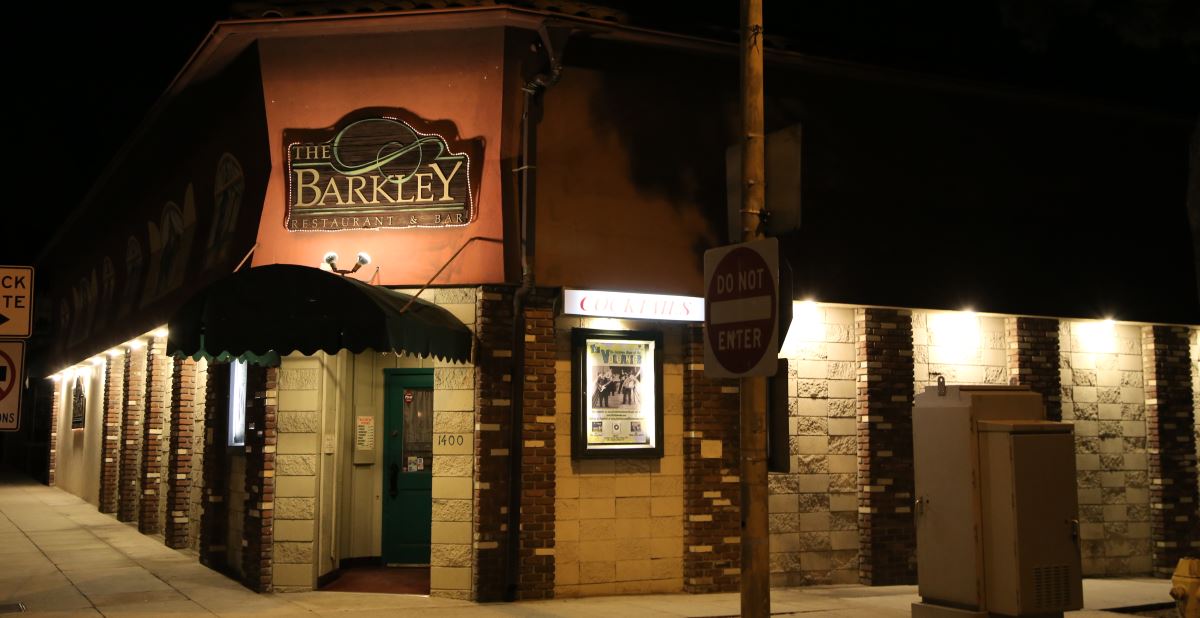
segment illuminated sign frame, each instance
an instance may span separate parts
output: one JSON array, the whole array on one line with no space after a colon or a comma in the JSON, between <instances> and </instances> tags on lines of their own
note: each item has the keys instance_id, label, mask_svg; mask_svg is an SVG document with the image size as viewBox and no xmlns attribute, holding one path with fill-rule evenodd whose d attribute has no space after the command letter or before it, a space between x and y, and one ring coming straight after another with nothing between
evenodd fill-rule
<instances>
[{"instance_id":1,"label":"illuminated sign frame","mask_svg":"<svg viewBox=\"0 0 1200 618\"><path fill-rule=\"evenodd\" d=\"M663 421L662 366L663 336L661 331L609 331L577 328L572 330L572 457L578 459L621 458L661 458L663 454Z\"/></svg>"},{"instance_id":2,"label":"illuminated sign frame","mask_svg":"<svg viewBox=\"0 0 1200 618\"><path fill-rule=\"evenodd\" d=\"M483 139L460 140L453 122L428 121L402 109L369 108L352 112L329 129L287 129L283 133L286 193L284 225L291 232L321 231L326 232L415 228L447 228L467 226L477 218L476 193L480 181Z\"/></svg>"},{"instance_id":3,"label":"illuminated sign frame","mask_svg":"<svg viewBox=\"0 0 1200 618\"><path fill-rule=\"evenodd\" d=\"M704 322L704 299L700 297L608 291L568 289L563 290L564 314L585 316L664 321Z\"/></svg>"}]
</instances>

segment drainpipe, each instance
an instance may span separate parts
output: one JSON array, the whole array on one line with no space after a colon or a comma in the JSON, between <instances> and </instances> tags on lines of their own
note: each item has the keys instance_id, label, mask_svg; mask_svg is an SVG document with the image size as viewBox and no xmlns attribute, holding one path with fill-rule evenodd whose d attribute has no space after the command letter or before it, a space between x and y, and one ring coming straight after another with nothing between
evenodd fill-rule
<instances>
[{"instance_id":1,"label":"drainpipe","mask_svg":"<svg viewBox=\"0 0 1200 618\"><path fill-rule=\"evenodd\" d=\"M534 288L533 228L534 188L536 165L536 134L537 120L533 115L541 94L559 80L562 70L560 49L554 46L545 24L538 31L550 64L549 71L537 74L523 86L523 108L521 120L521 141L520 164L514 171L519 174L519 188L521 283L513 298L512 368L510 406L509 490L507 533L507 551L505 600L512 601L518 598L518 589L520 550L521 468L523 436L523 393L525 370L524 340L525 322L523 312L527 298ZM569 30L555 31L558 41L565 44Z\"/></svg>"}]
</instances>

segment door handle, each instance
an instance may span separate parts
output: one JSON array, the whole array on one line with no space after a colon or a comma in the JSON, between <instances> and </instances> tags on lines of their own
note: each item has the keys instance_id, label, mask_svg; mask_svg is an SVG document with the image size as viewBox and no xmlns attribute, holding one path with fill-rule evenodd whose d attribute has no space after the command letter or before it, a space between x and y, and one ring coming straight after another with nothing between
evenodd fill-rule
<instances>
[{"instance_id":1,"label":"door handle","mask_svg":"<svg viewBox=\"0 0 1200 618\"><path fill-rule=\"evenodd\" d=\"M931 501L928 497L922 496L915 499L916 515L924 515L925 509Z\"/></svg>"},{"instance_id":2,"label":"door handle","mask_svg":"<svg viewBox=\"0 0 1200 618\"><path fill-rule=\"evenodd\" d=\"M390 467L389 492L390 497L394 499L398 494L398 483L399 467L397 463L392 463Z\"/></svg>"},{"instance_id":3,"label":"door handle","mask_svg":"<svg viewBox=\"0 0 1200 618\"><path fill-rule=\"evenodd\" d=\"M1078 544L1080 539L1080 523L1078 519L1069 519L1068 522L1070 526L1071 530L1071 535L1072 541Z\"/></svg>"}]
</instances>

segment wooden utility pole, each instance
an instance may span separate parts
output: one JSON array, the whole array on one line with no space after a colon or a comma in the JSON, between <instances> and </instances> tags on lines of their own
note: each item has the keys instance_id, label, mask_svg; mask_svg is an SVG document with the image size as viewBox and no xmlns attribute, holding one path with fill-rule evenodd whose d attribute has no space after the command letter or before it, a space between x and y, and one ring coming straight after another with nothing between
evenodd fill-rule
<instances>
[{"instance_id":1,"label":"wooden utility pole","mask_svg":"<svg viewBox=\"0 0 1200 618\"><path fill-rule=\"evenodd\" d=\"M755 618L768 618L770 614L768 512L766 426L766 378L762 377L741 378L740 395L741 512L741 616ZM762 0L742 0L741 73L741 96L743 125L742 188L741 197L742 242L762 239L765 186Z\"/></svg>"}]
</instances>

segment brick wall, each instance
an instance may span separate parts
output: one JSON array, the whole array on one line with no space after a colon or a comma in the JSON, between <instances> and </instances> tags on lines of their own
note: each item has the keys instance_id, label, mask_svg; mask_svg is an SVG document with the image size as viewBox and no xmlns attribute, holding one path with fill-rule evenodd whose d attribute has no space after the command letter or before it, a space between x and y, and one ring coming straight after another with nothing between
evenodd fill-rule
<instances>
[{"instance_id":1,"label":"brick wall","mask_svg":"<svg viewBox=\"0 0 1200 618\"><path fill-rule=\"evenodd\" d=\"M103 409L103 422L101 438L101 454L99 508L100 513L116 513L118 502L118 483L121 436L121 425L125 383L126 355L121 353L117 355L107 354L105 358L105 369Z\"/></svg>"},{"instance_id":2,"label":"brick wall","mask_svg":"<svg viewBox=\"0 0 1200 618\"><path fill-rule=\"evenodd\" d=\"M914 488L912 445L913 365L913 329L911 312L904 310L866 308L855 310L855 327L857 338L858 386L857 390L859 487L860 582L869 585L915 584L915 528L911 507Z\"/></svg>"},{"instance_id":3,"label":"brick wall","mask_svg":"<svg viewBox=\"0 0 1200 618\"><path fill-rule=\"evenodd\" d=\"M1058 320L1049 318L1010 317L1005 319L1005 331L1007 342L1009 375L1017 379L1017 384L1029 386L1033 391L1042 395L1047 420L1062 421L1061 379Z\"/></svg>"},{"instance_id":4,"label":"brick wall","mask_svg":"<svg viewBox=\"0 0 1200 618\"><path fill-rule=\"evenodd\" d=\"M477 601L497 601L504 598L507 548L507 510L509 499L509 417L511 402L513 313L511 290L500 286L483 286L479 292L476 321L475 390L477 416L474 449L475 480L473 526L475 539L473 587Z\"/></svg>"},{"instance_id":5,"label":"brick wall","mask_svg":"<svg viewBox=\"0 0 1200 618\"><path fill-rule=\"evenodd\" d=\"M193 441L193 417L195 412L196 362L190 359L172 359L172 367L170 415L171 419L168 446L167 467L168 471L166 492L167 510L163 531L165 544L173 548L184 548L189 546L191 515L191 477Z\"/></svg>"},{"instance_id":6,"label":"brick wall","mask_svg":"<svg viewBox=\"0 0 1200 618\"><path fill-rule=\"evenodd\" d=\"M140 468L143 435L142 426L145 409L147 358L147 349L143 346L126 352L126 363L124 391L124 408L122 414L120 463L119 474L119 500L117 514L118 520L124 522L136 522L139 516Z\"/></svg>"},{"instance_id":7,"label":"brick wall","mask_svg":"<svg viewBox=\"0 0 1200 618\"><path fill-rule=\"evenodd\" d=\"M555 390L556 380L555 369L556 343L553 305L556 294L534 292L526 300L524 338L524 377L522 417L521 472L522 476L520 513L521 529L519 597L523 599L544 599L554 597L555 569L555 491L556 473Z\"/></svg>"},{"instance_id":8,"label":"brick wall","mask_svg":"<svg viewBox=\"0 0 1200 618\"><path fill-rule=\"evenodd\" d=\"M56 476L59 424L63 411L63 399L66 388L62 380L54 380L50 389L51 397L49 428L50 429L48 459L48 486L56 486Z\"/></svg>"},{"instance_id":9,"label":"brick wall","mask_svg":"<svg viewBox=\"0 0 1200 618\"><path fill-rule=\"evenodd\" d=\"M1153 556L1153 571L1158 576L1171 576L1180 557L1195 556L1200 546L1200 514L1197 497L1197 453L1195 443L1195 416L1188 328L1180 326L1144 326L1142 330L1143 361L1146 384L1146 413L1148 436L1152 537L1154 541Z\"/></svg>"},{"instance_id":10,"label":"brick wall","mask_svg":"<svg viewBox=\"0 0 1200 618\"><path fill-rule=\"evenodd\" d=\"M1064 321L1060 323L1060 352L1063 420L1074 424L1081 533L1082 568L1085 576L1148 574L1151 569L1150 503L1140 330L1137 326L1113 324L1095 321Z\"/></svg>"},{"instance_id":11,"label":"brick wall","mask_svg":"<svg viewBox=\"0 0 1200 618\"><path fill-rule=\"evenodd\" d=\"M704 377L703 336L701 326L689 326L684 340L683 427L683 575L684 591L695 593L737 591L740 581L740 506L739 393L737 380Z\"/></svg>"},{"instance_id":12,"label":"brick wall","mask_svg":"<svg viewBox=\"0 0 1200 618\"><path fill-rule=\"evenodd\" d=\"M1192 377L1193 401L1200 401L1200 328L1195 328L1191 330L1190 338L1191 342L1190 347L1190 354ZM1194 414L1194 441L1197 454L1200 455L1200 414ZM1198 475L1198 492L1200 492L1200 475Z\"/></svg>"},{"instance_id":13,"label":"brick wall","mask_svg":"<svg viewBox=\"0 0 1200 618\"><path fill-rule=\"evenodd\" d=\"M858 583L857 423L856 408L855 326L853 309L800 303L793 310L793 322L782 352L788 357L789 473L773 473L769 475L770 507L769 519L772 586Z\"/></svg>"},{"instance_id":14,"label":"brick wall","mask_svg":"<svg viewBox=\"0 0 1200 618\"><path fill-rule=\"evenodd\" d=\"M611 329L614 325L601 320L561 316L557 319L554 412L557 450L554 523L555 597L676 592L683 590L683 484L684 458L683 431L684 331L682 326L626 321L621 328L663 331L663 347L656 352L663 358L662 382L663 406L663 457L659 459L571 459L572 406L578 393L572 378L572 338L574 328Z\"/></svg>"},{"instance_id":15,"label":"brick wall","mask_svg":"<svg viewBox=\"0 0 1200 618\"><path fill-rule=\"evenodd\" d=\"M251 365L247 372L247 398L245 450L245 504L244 509L242 565L243 584L257 592L271 592L273 584L272 564L275 486L275 464L277 440L278 367L258 367Z\"/></svg>"},{"instance_id":16,"label":"brick wall","mask_svg":"<svg viewBox=\"0 0 1200 618\"><path fill-rule=\"evenodd\" d=\"M219 571L227 570L229 552L227 542L229 523L229 459L226 455L226 436L228 429L227 408L228 404L229 364L209 364L207 366L205 384L203 456L202 466L203 490L202 512L198 545L199 558L202 564Z\"/></svg>"},{"instance_id":17,"label":"brick wall","mask_svg":"<svg viewBox=\"0 0 1200 618\"><path fill-rule=\"evenodd\" d=\"M153 337L147 347L145 389L142 393L145 401L140 472L141 489L139 503L138 526L140 532L150 534L160 531L159 507L159 495L162 488L163 442L164 417L169 411L170 405L169 374L172 363L165 355L166 340L162 337Z\"/></svg>"}]
</instances>

